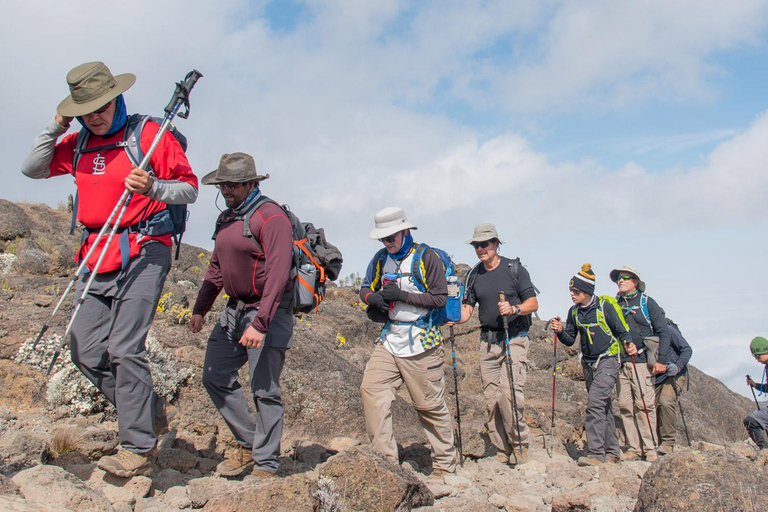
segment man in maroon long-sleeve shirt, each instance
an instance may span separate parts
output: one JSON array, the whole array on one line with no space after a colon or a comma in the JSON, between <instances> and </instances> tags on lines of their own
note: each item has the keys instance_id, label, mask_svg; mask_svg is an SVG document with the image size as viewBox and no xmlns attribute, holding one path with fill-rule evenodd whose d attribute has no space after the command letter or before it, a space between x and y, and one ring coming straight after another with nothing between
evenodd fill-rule
<instances>
[{"instance_id":1,"label":"man in maroon long-sleeve shirt","mask_svg":"<svg viewBox=\"0 0 768 512\"><path fill-rule=\"evenodd\" d=\"M285 352L292 344L293 320L291 309L293 284L290 278L293 244L291 221L279 205L262 198L258 183L270 176L258 175L253 158L245 153L223 154L218 168L203 178L201 183L217 185L228 207L217 220L214 251L195 304L189 326L194 333L202 330L202 321L222 289L231 297L208 341L202 379L206 390L229 427L241 448L218 466L217 471L221 476L232 477L241 475L255 464L254 475L261 478L273 477L278 469L284 410L280 394L279 380L285 358ZM238 371L247 361L249 365L249 379L256 406L256 419L249 411L246 397L238 380ZM244 224L247 220L253 238L245 237Z\"/></svg>"}]
</instances>

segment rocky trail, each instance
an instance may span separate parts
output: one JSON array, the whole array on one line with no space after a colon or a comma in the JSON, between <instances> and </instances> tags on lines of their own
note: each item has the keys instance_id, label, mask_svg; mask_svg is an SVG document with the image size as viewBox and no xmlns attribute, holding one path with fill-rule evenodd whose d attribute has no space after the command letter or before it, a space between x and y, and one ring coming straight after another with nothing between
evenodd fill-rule
<instances>
[{"instance_id":1,"label":"rocky trail","mask_svg":"<svg viewBox=\"0 0 768 512\"><path fill-rule=\"evenodd\" d=\"M691 387L681 398L694 445L650 463L638 461L579 468L575 462L584 447L583 421L586 392L576 351L558 347L555 444L551 458L543 447L550 425L552 382L552 337L538 321L531 331L525 414L532 431L530 458L514 469L498 461L487 437L477 351L479 327L475 320L455 330L465 464L443 483L426 479L431 469L425 437L403 391L393 407L396 436L402 449L399 467L373 453L366 438L359 387L377 327L367 320L352 288L333 288L319 312L296 320L294 348L289 351L282 382L286 412L282 464L277 479L259 480L252 476L228 481L214 475L214 468L236 444L201 385L200 376L206 340L216 313L212 312L202 333L192 334L184 325L210 256L202 249L184 245L166 284L165 293L148 341L155 387L179 410L177 427L161 439L154 472L148 477L121 479L104 474L94 462L117 446L115 411L81 380L64 353L49 382L41 368L45 366L69 315L69 303L62 310L43 343L33 353L28 346L68 283L78 236L68 236L69 213L42 205L0 203L0 510L114 510L119 511L218 510L464 510L468 511L665 510L766 510L766 460L746 439L740 419L752 409L750 401L729 391L723 384L691 367ZM456 406L449 349L445 351L447 402L453 414ZM683 430L678 431L678 445L686 445Z\"/></svg>"}]
</instances>

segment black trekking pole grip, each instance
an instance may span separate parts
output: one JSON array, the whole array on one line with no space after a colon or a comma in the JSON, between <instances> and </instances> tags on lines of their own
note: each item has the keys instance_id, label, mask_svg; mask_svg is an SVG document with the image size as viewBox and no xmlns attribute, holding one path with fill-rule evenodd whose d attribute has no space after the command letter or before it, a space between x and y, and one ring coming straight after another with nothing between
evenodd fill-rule
<instances>
[{"instance_id":1,"label":"black trekking pole grip","mask_svg":"<svg viewBox=\"0 0 768 512\"><path fill-rule=\"evenodd\" d=\"M178 116L184 119L188 118L190 108L189 99L189 95L199 78L203 77L202 73L196 70L192 70L186 75L184 80L176 83L176 88L172 97L169 103L164 109L167 114L171 116L175 115L182 104L185 108L185 112L178 112Z\"/></svg>"}]
</instances>

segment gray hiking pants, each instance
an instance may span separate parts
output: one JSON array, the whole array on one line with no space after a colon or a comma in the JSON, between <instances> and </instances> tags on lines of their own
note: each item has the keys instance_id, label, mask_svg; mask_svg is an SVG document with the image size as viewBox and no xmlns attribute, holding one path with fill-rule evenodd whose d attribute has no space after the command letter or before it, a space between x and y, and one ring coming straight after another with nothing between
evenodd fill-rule
<instances>
[{"instance_id":1,"label":"gray hiking pants","mask_svg":"<svg viewBox=\"0 0 768 512\"><path fill-rule=\"evenodd\" d=\"M239 340L256 315L257 309L244 310L240 319L234 319L234 308L229 307L222 313L222 319L214 328L208 340L202 377L203 385L239 444L246 448L251 448L256 467L272 473L278 470L284 411L279 381L285 359L285 354L291 343L293 330L293 316L287 309L278 309L270 324L262 349L250 349L238 344ZM255 404L256 418L250 412L245 394L238 380L238 371L247 361L249 366L249 381ZM227 317L229 328L224 327Z\"/></svg>"},{"instance_id":2,"label":"gray hiking pants","mask_svg":"<svg viewBox=\"0 0 768 512\"><path fill-rule=\"evenodd\" d=\"M97 275L72 327L71 342L71 357L74 364L106 397L117 408L119 439L124 448L135 453L145 453L155 447L154 416L164 408L164 401L154 392L146 352L145 343L171 262L171 248L157 242L149 242L142 247L139 254L131 260L124 272L119 270ZM79 298L89 276L85 275L78 283L75 300Z\"/></svg>"},{"instance_id":3,"label":"gray hiking pants","mask_svg":"<svg viewBox=\"0 0 768 512\"><path fill-rule=\"evenodd\" d=\"M614 414L612 409L611 394L616 384L620 367L620 363L616 357L603 357L595 369L591 364L581 361L588 392L588 400L586 412L585 427L588 449L588 456L604 462L606 455L620 458L621 452L616 434Z\"/></svg>"},{"instance_id":4,"label":"gray hiking pants","mask_svg":"<svg viewBox=\"0 0 768 512\"><path fill-rule=\"evenodd\" d=\"M766 442L765 431L768 431L768 408L764 408L747 415L743 422L748 434L760 449L768 449L768 442Z\"/></svg>"}]
</instances>

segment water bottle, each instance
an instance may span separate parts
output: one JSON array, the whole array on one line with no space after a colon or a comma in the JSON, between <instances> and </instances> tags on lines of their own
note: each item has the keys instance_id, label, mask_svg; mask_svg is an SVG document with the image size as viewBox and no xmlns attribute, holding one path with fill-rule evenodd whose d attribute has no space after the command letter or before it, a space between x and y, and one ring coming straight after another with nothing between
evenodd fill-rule
<instances>
[{"instance_id":1,"label":"water bottle","mask_svg":"<svg viewBox=\"0 0 768 512\"><path fill-rule=\"evenodd\" d=\"M450 321L460 321L461 315L462 285L457 276L447 276L448 300L445 309L445 317Z\"/></svg>"},{"instance_id":2,"label":"water bottle","mask_svg":"<svg viewBox=\"0 0 768 512\"><path fill-rule=\"evenodd\" d=\"M394 273L385 273L382 278L382 288L388 284L388 283L393 282L397 283L398 278L398 274ZM389 303L388 310L390 311L394 309L395 304L394 300Z\"/></svg>"}]
</instances>

